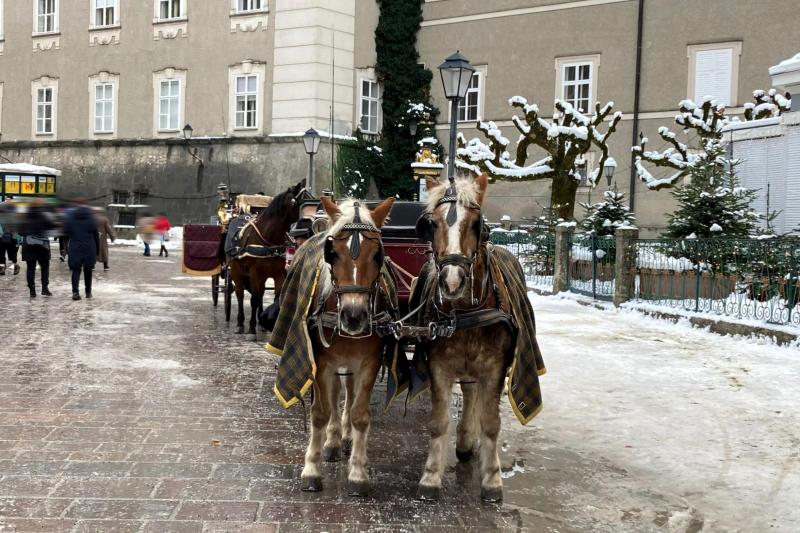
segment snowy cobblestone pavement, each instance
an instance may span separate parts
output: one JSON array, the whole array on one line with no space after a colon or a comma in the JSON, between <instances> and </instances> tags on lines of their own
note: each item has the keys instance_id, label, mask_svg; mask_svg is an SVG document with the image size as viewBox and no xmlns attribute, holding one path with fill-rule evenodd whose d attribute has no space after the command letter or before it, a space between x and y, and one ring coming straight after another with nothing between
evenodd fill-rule
<instances>
[{"instance_id":1,"label":"snowy cobblestone pavement","mask_svg":"<svg viewBox=\"0 0 800 533\"><path fill-rule=\"evenodd\" d=\"M541 342L549 372L543 379L545 411L527 427L519 427L504 399L503 458L506 502L501 506L480 504L476 465L457 465L451 448L442 501L436 505L412 499L425 456L427 399L410 405L405 419L400 401L383 414L381 389L375 396L370 446L372 496L364 501L346 496L344 463L325 464L325 490L318 494L300 493L298 479L306 440L301 409L282 410L271 396L276 361L257 344L233 334L220 309L211 308L209 279L181 276L177 253L168 259L142 258L137 248L113 247L111 272L98 271L93 300L71 301L66 267L52 262L52 298L28 300L23 275L1 277L0 366L0 531L148 532L243 531L527 531L538 532L607 531L800 531L800 414L800 350L723 337L646 318L630 311L604 312L556 298L534 297Z\"/></svg>"}]
</instances>

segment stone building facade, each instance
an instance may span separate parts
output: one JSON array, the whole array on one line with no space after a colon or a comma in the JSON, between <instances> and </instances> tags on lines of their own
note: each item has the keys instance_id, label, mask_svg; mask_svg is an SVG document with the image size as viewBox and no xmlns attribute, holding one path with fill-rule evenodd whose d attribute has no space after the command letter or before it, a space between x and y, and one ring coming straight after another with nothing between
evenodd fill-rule
<instances>
[{"instance_id":1,"label":"stone building facade","mask_svg":"<svg viewBox=\"0 0 800 533\"><path fill-rule=\"evenodd\" d=\"M232 190L273 194L306 176L307 159L298 135L309 128L349 136L356 127L375 134L381 129L380 83L376 75L374 33L380 8L375 0L49 0L32 2L0 0L0 154L10 159L62 168L62 193L86 195L111 204L115 192L147 192L154 209L172 211L182 220L204 220L212 213L207 201L219 182L230 182ZM459 129L468 137L477 136L476 119L494 120L512 140L516 137L508 99L517 94L539 104L543 116L551 115L554 98L571 98L577 106L610 101L625 115L609 147L618 164L614 185L631 196L644 234L658 232L672 206L669 192L651 192L631 178L630 147L639 131L656 140L658 126L671 126L680 99L712 93L727 104L730 114L740 113L753 90L770 86L766 68L795 53L800 34L793 3L778 0L453 0L426 0L418 44L422 63L432 69L457 48L478 68L467 105L460 111ZM533 182L520 184L500 183L491 186L486 213L493 219L539 216L549 200L549 183ZM443 112L435 132L445 141L449 116L437 74L432 85L433 100ZM324 141L317 162L319 187L327 186L332 161L331 144ZM641 41L640 98L635 109L637 43ZM598 199L600 191L581 187L578 200ZM189 147L180 131L189 122L195 130ZM197 148L203 169L187 150ZM590 153L589 164L600 158Z\"/></svg>"}]
</instances>

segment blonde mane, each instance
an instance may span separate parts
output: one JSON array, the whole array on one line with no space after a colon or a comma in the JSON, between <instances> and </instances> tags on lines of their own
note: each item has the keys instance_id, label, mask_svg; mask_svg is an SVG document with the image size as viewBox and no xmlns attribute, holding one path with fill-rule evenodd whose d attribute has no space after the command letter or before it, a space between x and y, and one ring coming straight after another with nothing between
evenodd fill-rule
<instances>
[{"instance_id":1,"label":"blonde mane","mask_svg":"<svg viewBox=\"0 0 800 533\"><path fill-rule=\"evenodd\" d=\"M327 236L334 236L341 232L344 225L354 222L357 209L361 222L375 226L369 210L363 201L350 198L347 198L338 205L341 214L337 220L332 224L327 233ZM355 201L360 203L358 209L354 205Z\"/></svg>"},{"instance_id":2,"label":"blonde mane","mask_svg":"<svg viewBox=\"0 0 800 533\"><path fill-rule=\"evenodd\" d=\"M467 177L457 177L455 180L456 191L458 200L458 204L467 207L476 204L478 199L478 189L474 180ZM438 203L445 195L449 186L449 181L443 178L440 183L432 189L428 191L428 199L427 210L433 213Z\"/></svg>"}]
</instances>

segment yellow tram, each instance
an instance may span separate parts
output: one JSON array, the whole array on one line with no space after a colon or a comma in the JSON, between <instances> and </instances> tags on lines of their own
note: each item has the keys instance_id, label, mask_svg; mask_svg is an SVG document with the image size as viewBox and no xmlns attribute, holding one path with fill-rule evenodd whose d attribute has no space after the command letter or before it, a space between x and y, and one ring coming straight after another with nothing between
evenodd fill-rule
<instances>
[{"instance_id":1,"label":"yellow tram","mask_svg":"<svg viewBox=\"0 0 800 533\"><path fill-rule=\"evenodd\" d=\"M40 197L55 197L57 193L57 181L62 172L52 168L23 163L15 163L11 164L0 164L0 203L10 199L20 199Z\"/></svg>"}]
</instances>

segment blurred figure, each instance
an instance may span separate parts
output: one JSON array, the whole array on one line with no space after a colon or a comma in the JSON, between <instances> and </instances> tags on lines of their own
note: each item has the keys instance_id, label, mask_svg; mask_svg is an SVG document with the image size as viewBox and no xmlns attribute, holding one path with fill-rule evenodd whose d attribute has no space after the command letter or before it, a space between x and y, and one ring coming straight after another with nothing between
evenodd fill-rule
<instances>
[{"instance_id":1,"label":"blurred figure","mask_svg":"<svg viewBox=\"0 0 800 533\"><path fill-rule=\"evenodd\" d=\"M22 258L26 263L26 276L31 298L36 298L35 281L35 274L37 262L41 271L41 293L44 297L53 295L49 290L49 276L50 248L49 238L44 235L25 235L22 241Z\"/></svg>"},{"instance_id":2,"label":"blurred figure","mask_svg":"<svg viewBox=\"0 0 800 533\"><path fill-rule=\"evenodd\" d=\"M5 275L6 265L6 258L12 265L14 275L18 274L20 270L20 266L17 262L18 242L18 236L13 233L9 228L4 228L0 223L0 275Z\"/></svg>"},{"instance_id":3,"label":"blurred figure","mask_svg":"<svg viewBox=\"0 0 800 533\"><path fill-rule=\"evenodd\" d=\"M92 298L92 271L96 263L99 247L99 237L96 221L90 209L83 200L76 200L76 207L67 211L64 227L64 233L69 238L68 259L68 265L71 271L71 277L73 294L72 299L77 301L81 299L79 288L81 271L83 271L86 298Z\"/></svg>"},{"instance_id":4,"label":"blurred figure","mask_svg":"<svg viewBox=\"0 0 800 533\"><path fill-rule=\"evenodd\" d=\"M61 262L64 262L66 258L68 249L69 240L67 236L62 235L58 237L59 249L59 258Z\"/></svg>"},{"instance_id":5,"label":"blurred figure","mask_svg":"<svg viewBox=\"0 0 800 533\"><path fill-rule=\"evenodd\" d=\"M169 232L171 228L170 222L164 213L162 213L154 220L154 230L160 237L160 246L159 257L163 256L168 257L168 252L166 248L165 243L169 241Z\"/></svg>"},{"instance_id":6,"label":"blurred figure","mask_svg":"<svg viewBox=\"0 0 800 533\"><path fill-rule=\"evenodd\" d=\"M112 244L116 239L113 229L105 212L100 208L95 208L95 215L99 240L99 248L98 261L103 263L104 271L108 271L110 269L109 264L109 248L108 241L110 237Z\"/></svg>"},{"instance_id":7,"label":"blurred figure","mask_svg":"<svg viewBox=\"0 0 800 533\"><path fill-rule=\"evenodd\" d=\"M149 215L149 213L146 213L137 220L137 229L139 236L143 242L144 246L144 256L150 256L150 241L153 237L154 229L154 218Z\"/></svg>"}]
</instances>

